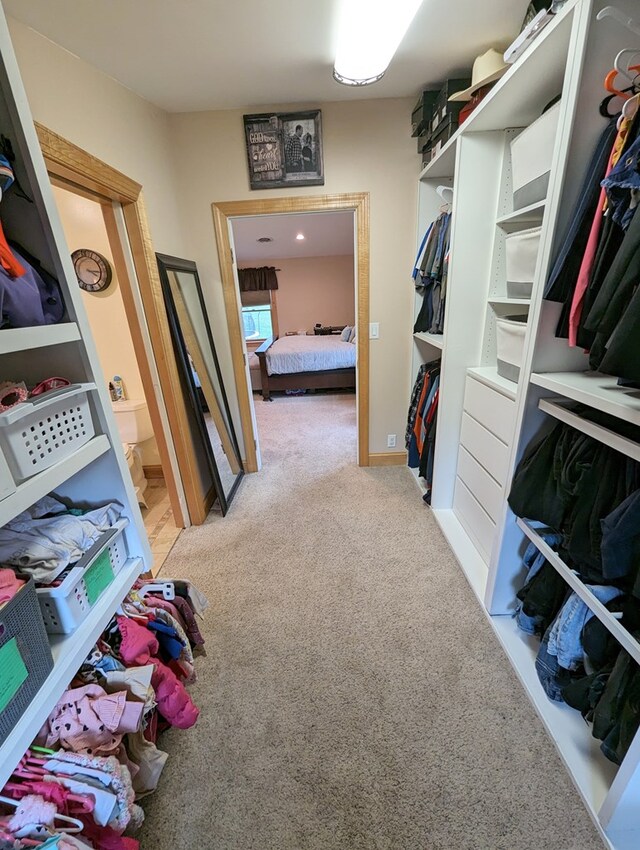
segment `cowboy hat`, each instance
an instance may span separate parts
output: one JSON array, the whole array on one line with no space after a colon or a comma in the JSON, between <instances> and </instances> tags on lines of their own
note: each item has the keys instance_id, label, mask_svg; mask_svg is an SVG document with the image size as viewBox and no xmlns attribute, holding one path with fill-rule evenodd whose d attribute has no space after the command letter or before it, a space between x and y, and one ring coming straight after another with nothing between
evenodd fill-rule
<instances>
[{"instance_id":1,"label":"cowboy hat","mask_svg":"<svg viewBox=\"0 0 640 850\"><path fill-rule=\"evenodd\" d=\"M495 49L491 48L484 53L476 58L473 65L472 78L472 83L470 87L449 97L449 101L459 102L469 101L477 90L486 85L497 80L507 71L509 66L504 63L503 54Z\"/></svg>"}]
</instances>

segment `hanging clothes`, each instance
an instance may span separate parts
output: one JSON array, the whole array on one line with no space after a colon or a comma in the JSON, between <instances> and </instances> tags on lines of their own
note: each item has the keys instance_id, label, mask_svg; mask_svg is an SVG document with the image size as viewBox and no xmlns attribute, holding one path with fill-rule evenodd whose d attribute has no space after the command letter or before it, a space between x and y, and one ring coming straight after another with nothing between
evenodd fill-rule
<instances>
[{"instance_id":1,"label":"hanging clothes","mask_svg":"<svg viewBox=\"0 0 640 850\"><path fill-rule=\"evenodd\" d=\"M434 361L420 367L412 393L408 416L405 443L408 453L408 467L417 468L420 477L424 479L426 491L422 499L430 505L434 462L440 375L440 361Z\"/></svg>"},{"instance_id":2,"label":"hanging clothes","mask_svg":"<svg viewBox=\"0 0 640 850\"><path fill-rule=\"evenodd\" d=\"M414 326L414 333L423 332L442 334L444 330L444 317L449 258L451 226L451 212L443 213L429 226L420 246L412 274L416 290L422 295L423 301Z\"/></svg>"}]
</instances>

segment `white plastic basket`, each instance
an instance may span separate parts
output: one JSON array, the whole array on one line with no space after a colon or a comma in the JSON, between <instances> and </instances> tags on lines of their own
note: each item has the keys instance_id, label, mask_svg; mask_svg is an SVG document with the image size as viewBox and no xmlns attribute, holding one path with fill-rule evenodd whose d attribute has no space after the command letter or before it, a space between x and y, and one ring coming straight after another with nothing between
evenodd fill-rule
<instances>
[{"instance_id":1,"label":"white plastic basket","mask_svg":"<svg viewBox=\"0 0 640 850\"><path fill-rule=\"evenodd\" d=\"M541 233L541 226L508 234L505 239L507 290L508 297L527 298L531 297L539 249Z\"/></svg>"},{"instance_id":2,"label":"white plastic basket","mask_svg":"<svg viewBox=\"0 0 640 850\"><path fill-rule=\"evenodd\" d=\"M513 198L513 209L517 210L546 198L549 182L561 105L557 103L536 120L511 142Z\"/></svg>"},{"instance_id":3,"label":"white plastic basket","mask_svg":"<svg viewBox=\"0 0 640 850\"><path fill-rule=\"evenodd\" d=\"M497 361L497 371L500 376L517 383L519 378L523 358L528 316L522 316L500 317L496 319Z\"/></svg>"},{"instance_id":4,"label":"white plastic basket","mask_svg":"<svg viewBox=\"0 0 640 850\"><path fill-rule=\"evenodd\" d=\"M123 531L128 526L128 520L123 518L101 536L91 548L71 569L59 586L37 588L37 594L43 618L47 632L55 634L70 634L81 624L98 600L102 593L111 583L128 559L128 551Z\"/></svg>"},{"instance_id":5,"label":"white plastic basket","mask_svg":"<svg viewBox=\"0 0 640 850\"><path fill-rule=\"evenodd\" d=\"M89 404L88 391L95 389L95 384L85 383L50 391L19 404L0 414L0 446L16 483L23 481L32 476L65 459L94 436L95 428Z\"/></svg>"}]
</instances>

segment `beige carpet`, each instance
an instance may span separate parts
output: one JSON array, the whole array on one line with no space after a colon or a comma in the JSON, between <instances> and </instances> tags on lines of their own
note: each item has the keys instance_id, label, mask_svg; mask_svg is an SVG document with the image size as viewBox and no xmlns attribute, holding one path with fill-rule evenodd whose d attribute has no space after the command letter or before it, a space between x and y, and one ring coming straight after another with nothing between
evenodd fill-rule
<instances>
[{"instance_id":1,"label":"beige carpet","mask_svg":"<svg viewBox=\"0 0 640 850\"><path fill-rule=\"evenodd\" d=\"M158 793L146 801L148 817L140 838L149 850L456 850L601 850L602 844L557 756L406 469L358 469L355 464L355 408L353 395L285 397L257 405L265 469L243 481L229 515L182 533L161 572L193 578L211 599L205 628L209 655L199 663L199 681L191 690L203 712L195 730L171 731L162 740L171 757Z\"/></svg>"}]
</instances>

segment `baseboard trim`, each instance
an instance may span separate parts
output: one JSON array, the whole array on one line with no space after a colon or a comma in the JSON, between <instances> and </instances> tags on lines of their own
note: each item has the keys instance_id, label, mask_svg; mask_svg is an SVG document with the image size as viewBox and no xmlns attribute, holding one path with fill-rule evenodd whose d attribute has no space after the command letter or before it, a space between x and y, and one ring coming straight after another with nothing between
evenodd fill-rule
<instances>
[{"instance_id":1,"label":"baseboard trim","mask_svg":"<svg viewBox=\"0 0 640 850\"><path fill-rule=\"evenodd\" d=\"M407 461L407 455L405 451L401 452L371 453L369 455L369 466L375 467L394 466L399 466L406 465Z\"/></svg>"},{"instance_id":2,"label":"baseboard trim","mask_svg":"<svg viewBox=\"0 0 640 850\"><path fill-rule=\"evenodd\" d=\"M150 478L155 479L164 478L163 470L161 465L150 465L148 466L143 466L143 470L146 478Z\"/></svg>"}]
</instances>

